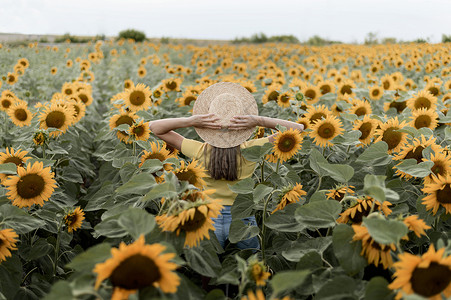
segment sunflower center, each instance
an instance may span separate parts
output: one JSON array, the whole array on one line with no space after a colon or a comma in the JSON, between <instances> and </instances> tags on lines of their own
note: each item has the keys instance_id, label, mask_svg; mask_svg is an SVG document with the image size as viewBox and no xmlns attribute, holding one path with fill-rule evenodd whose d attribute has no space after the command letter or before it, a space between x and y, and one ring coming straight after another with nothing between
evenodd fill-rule
<instances>
[{"instance_id":1,"label":"sunflower center","mask_svg":"<svg viewBox=\"0 0 451 300\"><path fill-rule=\"evenodd\" d=\"M69 226L75 223L77 219L77 216L74 214L69 214L67 215L66 215L64 219L65 223Z\"/></svg>"},{"instance_id":2,"label":"sunflower center","mask_svg":"<svg viewBox=\"0 0 451 300\"><path fill-rule=\"evenodd\" d=\"M362 133L361 138L360 136L359 140L364 140L370 135L372 128L372 124L369 122L365 122L367 123L362 123L362 124L359 129Z\"/></svg>"},{"instance_id":3,"label":"sunflower center","mask_svg":"<svg viewBox=\"0 0 451 300\"><path fill-rule=\"evenodd\" d=\"M360 210L356 208L354 217L350 216L349 218L352 222L356 224L360 224L362 221L364 216L368 216L371 210L372 204L371 202L367 202L366 209L364 205L359 204ZM377 246L380 246L377 244L376 242Z\"/></svg>"},{"instance_id":4,"label":"sunflower center","mask_svg":"<svg viewBox=\"0 0 451 300\"><path fill-rule=\"evenodd\" d=\"M280 147L278 147L281 152L288 152L292 150L295 147L296 141L293 136L287 136L283 138L282 138L278 145Z\"/></svg>"},{"instance_id":5,"label":"sunflower center","mask_svg":"<svg viewBox=\"0 0 451 300\"><path fill-rule=\"evenodd\" d=\"M11 75L9 76L8 77L8 82L12 83L15 82L15 76Z\"/></svg>"},{"instance_id":6,"label":"sunflower center","mask_svg":"<svg viewBox=\"0 0 451 300\"><path fill-rule=\"evenodd\" d=\"M45 182L43 178L39 175L37 174L27 174L21 178L17 184L17 194L21 197L25 199L30 199L39 196L43 191L45 187Z\"/></svg>"},{"instance_id":7,"label":"sunflower center","mask_svg":"<svg viewBox=\"0 0 451 300\"><path fill-rule=\"evenodd\" d=\"M325 118L326 116L327 115L321 112L316 112L318 113L313 114L311 118L310 117L310 122L313 123L314 123L314 121L318 120L324 117Z\"/></svg>"},{"instance_id":8,"label":"sunflower center","mask_svg":"<svg viewBox=\"0 0 451 300\"><path fill-rule=\"evenodd\" d=\"M192 219L187 221L182 225L181 224L181 229L187 232L192 232L196 231L201 228L204 224L206 220L206 219L205 215L198 210L196 209L195 213Z\"/></svg>"},{"instance_id":9,"label":"sunflower center","mask_svg":"<svg viewBox=\"0 0 451 300\"><path fill-rule=\"evenodd\" d=\"M78 116L80 112L80 108L76 105L73 106L75 110L75 114L74 115L76 118Z\"/></svg>"},{"instance_id":10,"label":"sunflower center","mask_svg":"<svg viewBox=\"0 0 451 300\"><path fill-rule=\"evenodd\" d=\"M439 162L435 162L432 168L431 167L432 172L436 175L445 175L445 168L442 163L442 162L437 161Z\"/></svg>"},{"instance_id":11,"label":"sunflower center","mask_svg":"<svg viewBox=\"0 0 451 300\"><path fill-rule=\"evenodd\" d=\"M19 121L23 121L27 120L28 115L26 111L24 109L20 108L21 109L17 109L14 111L14 115Z\"/></svg>"},{"instance_id":12,"label":"sunflower center","mask_svg":"<svg viewBox=\"0 0 451 300\"><path fill-rule=\"evenodd\" d=\"M171 81L167 83L166 86L168 89L173 90L177 88L177 83L175 81Z\"/></svg>"},{"instance_id":13,"label":"sunflower center","mask_svg":"<svg viewBox=\"0 0 451 300\"><path fill-rule=\"evenodd\" d=\"M12 102L8 99L3 99L1 103L2 107L5 108L9 108L11 106Z\"/></svg>"},{"instance_id":14,"label":"sunflower center","mask_svg":"<svg viewBox=\"0 0 451 300\"><path fill-rule=\"evenodd\" d=\"M416 129L419 129L424 127L428 127L430 126L432 121L430 117L431 116L425 115L419 115L415 120L414 124Z\"/></svg>"},{"instance_id":15,"label":"sunflower center","mask_svg":"<svg viewBox=\"0 0 451 300\"><path fill-rule=\"evenodd\" d=\"M141 126L137 126L139 127L135 127L133 128L133 132L136 136L140 137L139 136L143 135L144 131L143 127Z\"/></svg>"},{"instance_id":16,"label":"sunflower center","mask_svg":"<svg viewBox=\"0 0 451 300\"><path fill-rule=\"evenodd\" d=\"M65 89L64 91L66 95L71 95L73 93L72 89Z\"/></svg>"},{"instance_id":17,"label":"sunflower center","mask_svg":"<svg viewBox=\"0 0 451 300\"><path fill-rule=\"evenodd\" d=\"M145 101L145 94L141 91L133 91L130 95L130 101L132 105L138 106L142 105Z\"/></svg>"},{"instance_id":18,"label":"sunflower center","mask_svg":"<svg viewBox=\"0 0 451 300\"><path fill-rule=\"evenodd\" d=\"M424 97L420 97L416 99L414 105L415 109L427 108L428 109L430 108L432 104L430 100L428 98Z\"/></svg>"},{"instance_id":19,"label":"sunflower center","mask_svg":"<svg viewBox=\"0 0 451 300\"><path fill-rule=\"evenodd\" d=\"M347 94L351 95L352 93L351 87L352 88L350 85L344 85L340 90L341 94L343 95Z\"/></svg>"},{"instance_id":20,"label":"sunflower center","mask_svg":"<svg viewBox=\"0 0 451 300\"><path fill-rule=\"evenodd\" d=\"M435 96L436 96L440 93L439 92L438 88L434 87L432 87L428 89L429 92Z\"/></svg>"},{"instance_id":21,"label":"sunflower center","mask_svg":"<svg viewBox=\"0 0 451 300\"><path fill-rule=\"evenodd\" d=\"M125 115L120 117L119 117L117 121L116 122L116 127L123 124L128 124L130 126L132 125L134 120L129 116Z\"/></svg>"},{"instance_id":22,"label":"sunflower center","mask_svg":"<svg viewBox=\"0 0 451 300\"><path fill-rule=\"evenodd\" d=\"M197 177L195 173L194 172L190 170L188 170L181 172L177 172L176 174L177 178L181 181L187 181L191 184L195 185L197 181Z\"/></svg>"},{"instance_id":23,"label":"sunflower center","mask_svg":"<svg viewBox=\"0 0 451 300\"><path fill-rule=\"evenodd\" d=\"M437 190L436 194L437 202L444 204L451 204L451 189L450 184L446 184L444 188L440 190Z\"/></svg>"},{"instance_id":24,"label":"sunflower center","mask_svg":"<svg viewBox=\"0 0 451 300\"><path fill-rule=\"evenodd\" d=\"M412 158L417 160L417 164L418 163L422 162L422 157L423 159L422 152L424 149L424 147L423 146L419 146L414 150L412 150L407 153L404 159L410 159Z\"/></svg>"},{"instance_id":25,"label":"sunflower center","mask_svg":"<svg viewBox=\"0 0 451 300\"><path fill-rule=\"evenodd\" d=\"M431 262L428 268L417 268L412 272L412 276L410 280L412 288L415 293L425 297L431 297L440 294L448 285L451 281L451 270L446 266L439 264L435 262Z\"/></svg>"},{"instance_id":26,"label":"sunflower center","mask_svg":"<svg viewBox=\"0 0 451 300\"><path fill-rule=\"evenodd\" d=\"M390 103L389 108L390 108L394 107L397 111L397 113L400 113L406 108L407 104L406 106L406 101L402 101L404 102L394 102Z\"/></svg>"},{"instance_id":27,"label":"sunflower center","mask_svg":"<svg viewBox=\"0 0 451 300\"><path fill-rule=\"evenodd\" d=\"M367 114L367 111L365 107L359 107L355 112L355 113L357 116L361 116Z\"/></svg>"},{"instance_id":28,"label":"sunflower center","mask_svg":"<svg viewBox=\"0 0 451 300\"><path fill-rule=\"evenodd\" d=\"M386 90L390 88L390 82L388 81L384 81L383 84L384 89Z\"/></svg>"},{"instance_id":29,"label":"sunflower center","mask_svg":"<svg viewBox=\"0 0 451 300\"><path fill-rule=\"evenodd\" d=\"M331 87L328 85L324 85L320 87L320 90L323 95L328 93L331 92Z\"/></svg>"},{"instance_id":30,"label":"sunflower center","mask_svg":"<svg viewBox=\"0 0 451 300\"><path fill-rule=\"evenodd\" d=\"M153 92L153 95L157 98L159 98L161 96L161 92L158 90L157 90Z\"/></svg>"},{"instance_id":31,"label":"sunflower center","mask_svg":"<svg viewBox=\"0 0 451 300\"><path fill-rule=\"evenodd\" d=\"M88 97L84 94L78 94L78 96L83 103L87 103L88 101Z\"/></svg>"},{"instance_id":32,"label":"sunflower center","mask_svg":"<svg viewBox=\"0 0 451 300\"><path fill-rule=\"evenodd\" d=\"M328 139L332 138L333 137L335 133L335 129L333 125L328 123L324 123L326 124L321 125L318 130L318 134L321 138Z\"/></svg>"},{"instance_id":33,"label":"sunflower center","mask_svg":"<svg viewBox=\"0 0 451 300\"><path fill-rule=\"evenodd\" d=\"M184 104L188 106L188 104L189 106L191 102L196 100L196 98L192 96L189 96L185 98L184 103Z\"/></svg>"},{"instance_id":34,"label":"sunflower center","mask_svg":"<svg viewBox=\"0 0 451 300\"><path fill-rule=\"evenodd\" d=\"M3 163L13 163L17 165L18 166L23 166L23 160L17 157L7 157L9 158L5 159Z\"/></svg>"},{"instance_id":35,"label":"sunflower center","mask_svg":"<svg viewBox=\"0 0 451 300\"><path fill-rule=\"evenodd\" d=\"M45 120L48 127L59 128L60 128L64 125L66 120L66 116L64 112L58 111L51 111L47 116Z\"/></svg>"},{"instance_id":36,"label":"sunflower center","mask_svg":"<svg viewBox=\"0 0 451 300\"><path fill-rule=\"evenodd\" d=\"M112 283L114 287L119 287L130 290L140 289L145 287L150 286L161 278L161 274L158 267L152 259L140 254L136 254L130 257L129 257L123 261L115 268L110 277Z\"/></svg>"},{"instance_id":37,"label":"sunflower center","mask_svg":"<svg viewBox=\"0 0 451 300\"><path fill-rule=\"evenodd\" d=\"M305 97L311 99L315 99L316 95L316 92L312 89L308 89L305 93Z\"/></svg>"},{"instance_id":38,"label":"sunflower center","mask_svg":"<svg viewBox=\"0 0 451 300\"><path fill-rule=\"evenodd\" d=\"M402 139L402 133L395 131L399 128L390 127L392 128L388 128L383 134L382 140L388 144L388 150L391 150L397 147L401 141Z\"/></svg>"},{"instance_id":39,"label":"sunflower center","mask_svg":"<svg viewBox=\"0 0 451 300\"><path fill-rule=\"evenodd\" d=\"M281 102L286 103L289 101L290 97L287 95L282 95L280 98Z\"/></svg>"},{"instance_id":40,"label":"sunflower center","mask_svg":"<svg viewBox=\"0 0 451 300\"><path fill-rule=\"evenodd\" d=\"M272 91L268 96L268 100L273 101L277 100L277 99L279 95L280 94L276 91Z\"/></svg>"}]
</instances>

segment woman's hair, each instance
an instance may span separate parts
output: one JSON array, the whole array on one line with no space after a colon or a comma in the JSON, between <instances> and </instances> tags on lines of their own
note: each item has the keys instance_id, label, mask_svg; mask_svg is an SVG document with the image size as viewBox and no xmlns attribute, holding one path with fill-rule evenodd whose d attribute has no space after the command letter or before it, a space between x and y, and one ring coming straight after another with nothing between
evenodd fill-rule
<instances>
[{"instance_id":1,"label":"woman's hair","mask_svg":"<svg viewBox=\"0 0 451 300\"><path fill-rule=\"evenodd\" d=\"M238 179L238 171L239 161L242 157L240 149L240 145L234 147L228 148L219 148L208 144L204 151L209 151L210 151L210 158L206 165L209 173L212 178L216 180L225 179L225 180L234 181ZM207 156L206 152L204 154L205 160Z\"/></svg>"}]
</instances>

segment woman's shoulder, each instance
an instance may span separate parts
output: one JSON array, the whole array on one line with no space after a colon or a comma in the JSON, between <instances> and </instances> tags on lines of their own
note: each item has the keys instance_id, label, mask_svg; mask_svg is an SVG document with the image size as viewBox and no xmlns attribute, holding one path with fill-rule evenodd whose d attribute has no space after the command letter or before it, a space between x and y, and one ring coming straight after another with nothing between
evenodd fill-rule
<instances>
[{"instance_id":1,"label":"woman's shoulder","mask_svg":"<svg viewBox=\"0 0 451 300\"><path fill-rule=\"evenodd\" d=\"M181 152L185 155L191 158L197 158L202 155L204 147L205 147L206 143L191 139L185 138L184 138L182 142L181 148Z\"/></svg>"}]
</instances>

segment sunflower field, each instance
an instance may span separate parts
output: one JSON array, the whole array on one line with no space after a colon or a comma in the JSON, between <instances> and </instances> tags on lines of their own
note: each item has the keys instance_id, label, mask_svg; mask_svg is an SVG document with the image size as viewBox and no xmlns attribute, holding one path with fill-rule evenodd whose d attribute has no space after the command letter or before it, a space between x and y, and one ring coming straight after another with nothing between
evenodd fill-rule
<instances>
[{"instance_id":1,"label":"sunflower field","mask_svg":"<svg viewBox=\"0 0 451 300\"><path fill-rule=\"evenodd\" d=\"M76 45L66 43L51 45L31 43L26 47L0 46L0 299L341 299L448 299L451 292L451 112L451 44L339 45L316 47L283 44L198 46L174 44L139 43L123 39ZM222 208L221 199L212 199L205 185L206 170L201 161L191 160L153 135L148 122L158 119L190 116L197 96L210 85L222 81L239 83L255 96L260 115L294 121L304 125L304 132L278 127L276 142L244 149L242 156L258 165L253 176L229 186L238 195L231 209L232 217L228 244L222 248L214 233L213 220ZM258 236L260 248L239 250L236 243ZM176 130L185 137L200 140L193 127ZM272 129L256 128L253 138L272 135ZM255 215L258 224L247 224L242 220Z\"/></svg>"}]
</instances>

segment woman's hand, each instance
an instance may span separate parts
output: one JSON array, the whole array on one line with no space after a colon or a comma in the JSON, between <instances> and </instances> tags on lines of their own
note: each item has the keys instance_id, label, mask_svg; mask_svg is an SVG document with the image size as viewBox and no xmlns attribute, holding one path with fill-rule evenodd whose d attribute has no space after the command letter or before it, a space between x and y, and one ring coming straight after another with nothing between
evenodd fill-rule
<instances>
[{"instance_id":1,"label":"woman's hand","mask_svg":"<svg viewBox=\"0 0 451 300\"><path fill-rule=\"evenodd\" d=\"M235 116L230 120L231 124L228 126L229 130L242 130L252 128L259 125L259 117L254 115L241 115L239 116Z\"/></svg>"},{"instance_id":2,"label":"woman's hand","mask_svg":"<svg viewBox=\"0 0 451 300\"><path fill-rule=\"evenodd\" d=\"M189 121L191 126L199 128L214 129L221 129L221 125L217 122L221 119L213 113L210 114L196 115L189 117Z\"/></svg>"}]
</instances>

